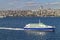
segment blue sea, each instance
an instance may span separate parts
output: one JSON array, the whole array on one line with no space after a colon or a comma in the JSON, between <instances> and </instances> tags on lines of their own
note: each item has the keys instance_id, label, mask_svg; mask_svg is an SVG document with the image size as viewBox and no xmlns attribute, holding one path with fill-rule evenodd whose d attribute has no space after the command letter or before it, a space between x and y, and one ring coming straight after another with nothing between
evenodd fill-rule
<instances>
[{"instance_id":1,"label":"blue sea","mask_svg":"<svg viewBox=\"0 0 60 40\"><path fill-rule=\"evenodd\" d=\"M7 17L5 18L0 18L0 27L4 27L17 28L24 28L25 25L31 23L39 23L39 20L43 23L47 25L55 26L56 27L54 32L47 32L33 31L27 31L29 30L26 31L22 30L24 31L16 30L0 30L0 40L60 40L60 17Z\"/></svg>"}]
</instances>

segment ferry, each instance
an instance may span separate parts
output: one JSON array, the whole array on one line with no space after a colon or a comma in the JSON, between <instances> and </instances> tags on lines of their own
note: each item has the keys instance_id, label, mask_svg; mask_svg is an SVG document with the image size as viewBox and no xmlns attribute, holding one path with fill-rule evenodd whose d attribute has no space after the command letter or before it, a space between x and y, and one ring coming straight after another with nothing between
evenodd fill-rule
<instances>
[{"instance_id":1,"label":"ferry","mask_svg":"<svg viewBox=\"0 0 60 40\"><path fill-rule=\"evenodd\" d=\"M48 32L52 31L50 32L55 31L55 26L53 26L47 25L41 22L39 23L31 23L27 24L24 28L10 28L4 27L0 27L0 29L9 30L21 30L32 31L50 31Z\"/></svg>"},{"instance_id":2,"label":"ferry","mask_svg":"<svg viewBox=\"0 0 60 40\"><path fill-rule=\"evenodd\" d=\"M27 24L24 28L26 30L30 30L41 31L54 31L55 30L55 26L52 26L46 25L43 23L29 23L31 24Z\"/></svg>"}]
</instances>

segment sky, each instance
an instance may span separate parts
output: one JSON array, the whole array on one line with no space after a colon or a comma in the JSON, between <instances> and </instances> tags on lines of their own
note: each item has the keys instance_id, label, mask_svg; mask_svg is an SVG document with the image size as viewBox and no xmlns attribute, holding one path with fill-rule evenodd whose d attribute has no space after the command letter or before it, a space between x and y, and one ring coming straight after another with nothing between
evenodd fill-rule
<instances>
[{"instance_id":1,"label":"sky","mask_svg":"<svg viewBox=\"0 0 60 40\"><path fill-rule=\"evenodd\" d=\"M49 8L60 9L60 0L0 0L0 10L5 9L15 9L13 10L18 9L36 9L41 7L42 5L44 9L45 8Z\"/></svg>"}]
</instances>

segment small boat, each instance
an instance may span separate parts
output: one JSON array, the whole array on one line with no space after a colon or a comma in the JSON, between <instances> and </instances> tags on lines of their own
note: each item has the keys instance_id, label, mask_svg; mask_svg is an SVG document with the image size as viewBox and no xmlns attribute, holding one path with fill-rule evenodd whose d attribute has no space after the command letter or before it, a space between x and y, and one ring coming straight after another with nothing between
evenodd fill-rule
<instances>
[{"instance_id":1,"label":"small boat","mask_svg":"<svg viewBox=\"0 0 60 40\"><path fill-rule=\"evenodd\" d=\"M0 16L0 18L3 18L7 16L5 16Z\"/></svg>"},{"instance_id":2,"label":"small boat","mask_svg":"<svg viewBox=\"0 0 60 40\"><path fill-rule=\"evenodd\" d=\"M55 30L55 26L52 26L46 25L42 23L29 23L31 24L27 24L24 28L26 30L30 30L41 31L54 31Z\"/></svg>"}]
</instances>

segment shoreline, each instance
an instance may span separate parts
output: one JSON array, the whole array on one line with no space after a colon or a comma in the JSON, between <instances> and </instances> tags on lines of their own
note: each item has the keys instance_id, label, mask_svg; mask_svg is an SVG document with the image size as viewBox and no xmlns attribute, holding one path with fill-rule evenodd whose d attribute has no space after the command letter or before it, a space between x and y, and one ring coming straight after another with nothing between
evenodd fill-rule
<instances>
[{"instance_id":1,"label":"shoreline","mask_svg":"<svg viewBox=\"0 0 60 40\"><path fill-rule=\"evenodd\" d=\"M4 18L11 17L27 17L31 18L38 17L42 18L43 17L37 16L0 16L0 18ZM53 16L47 16L43 18L48 18L48 17L51 18L55 18L56 16L51 17Z\"/></svg>"}]
</instances>

